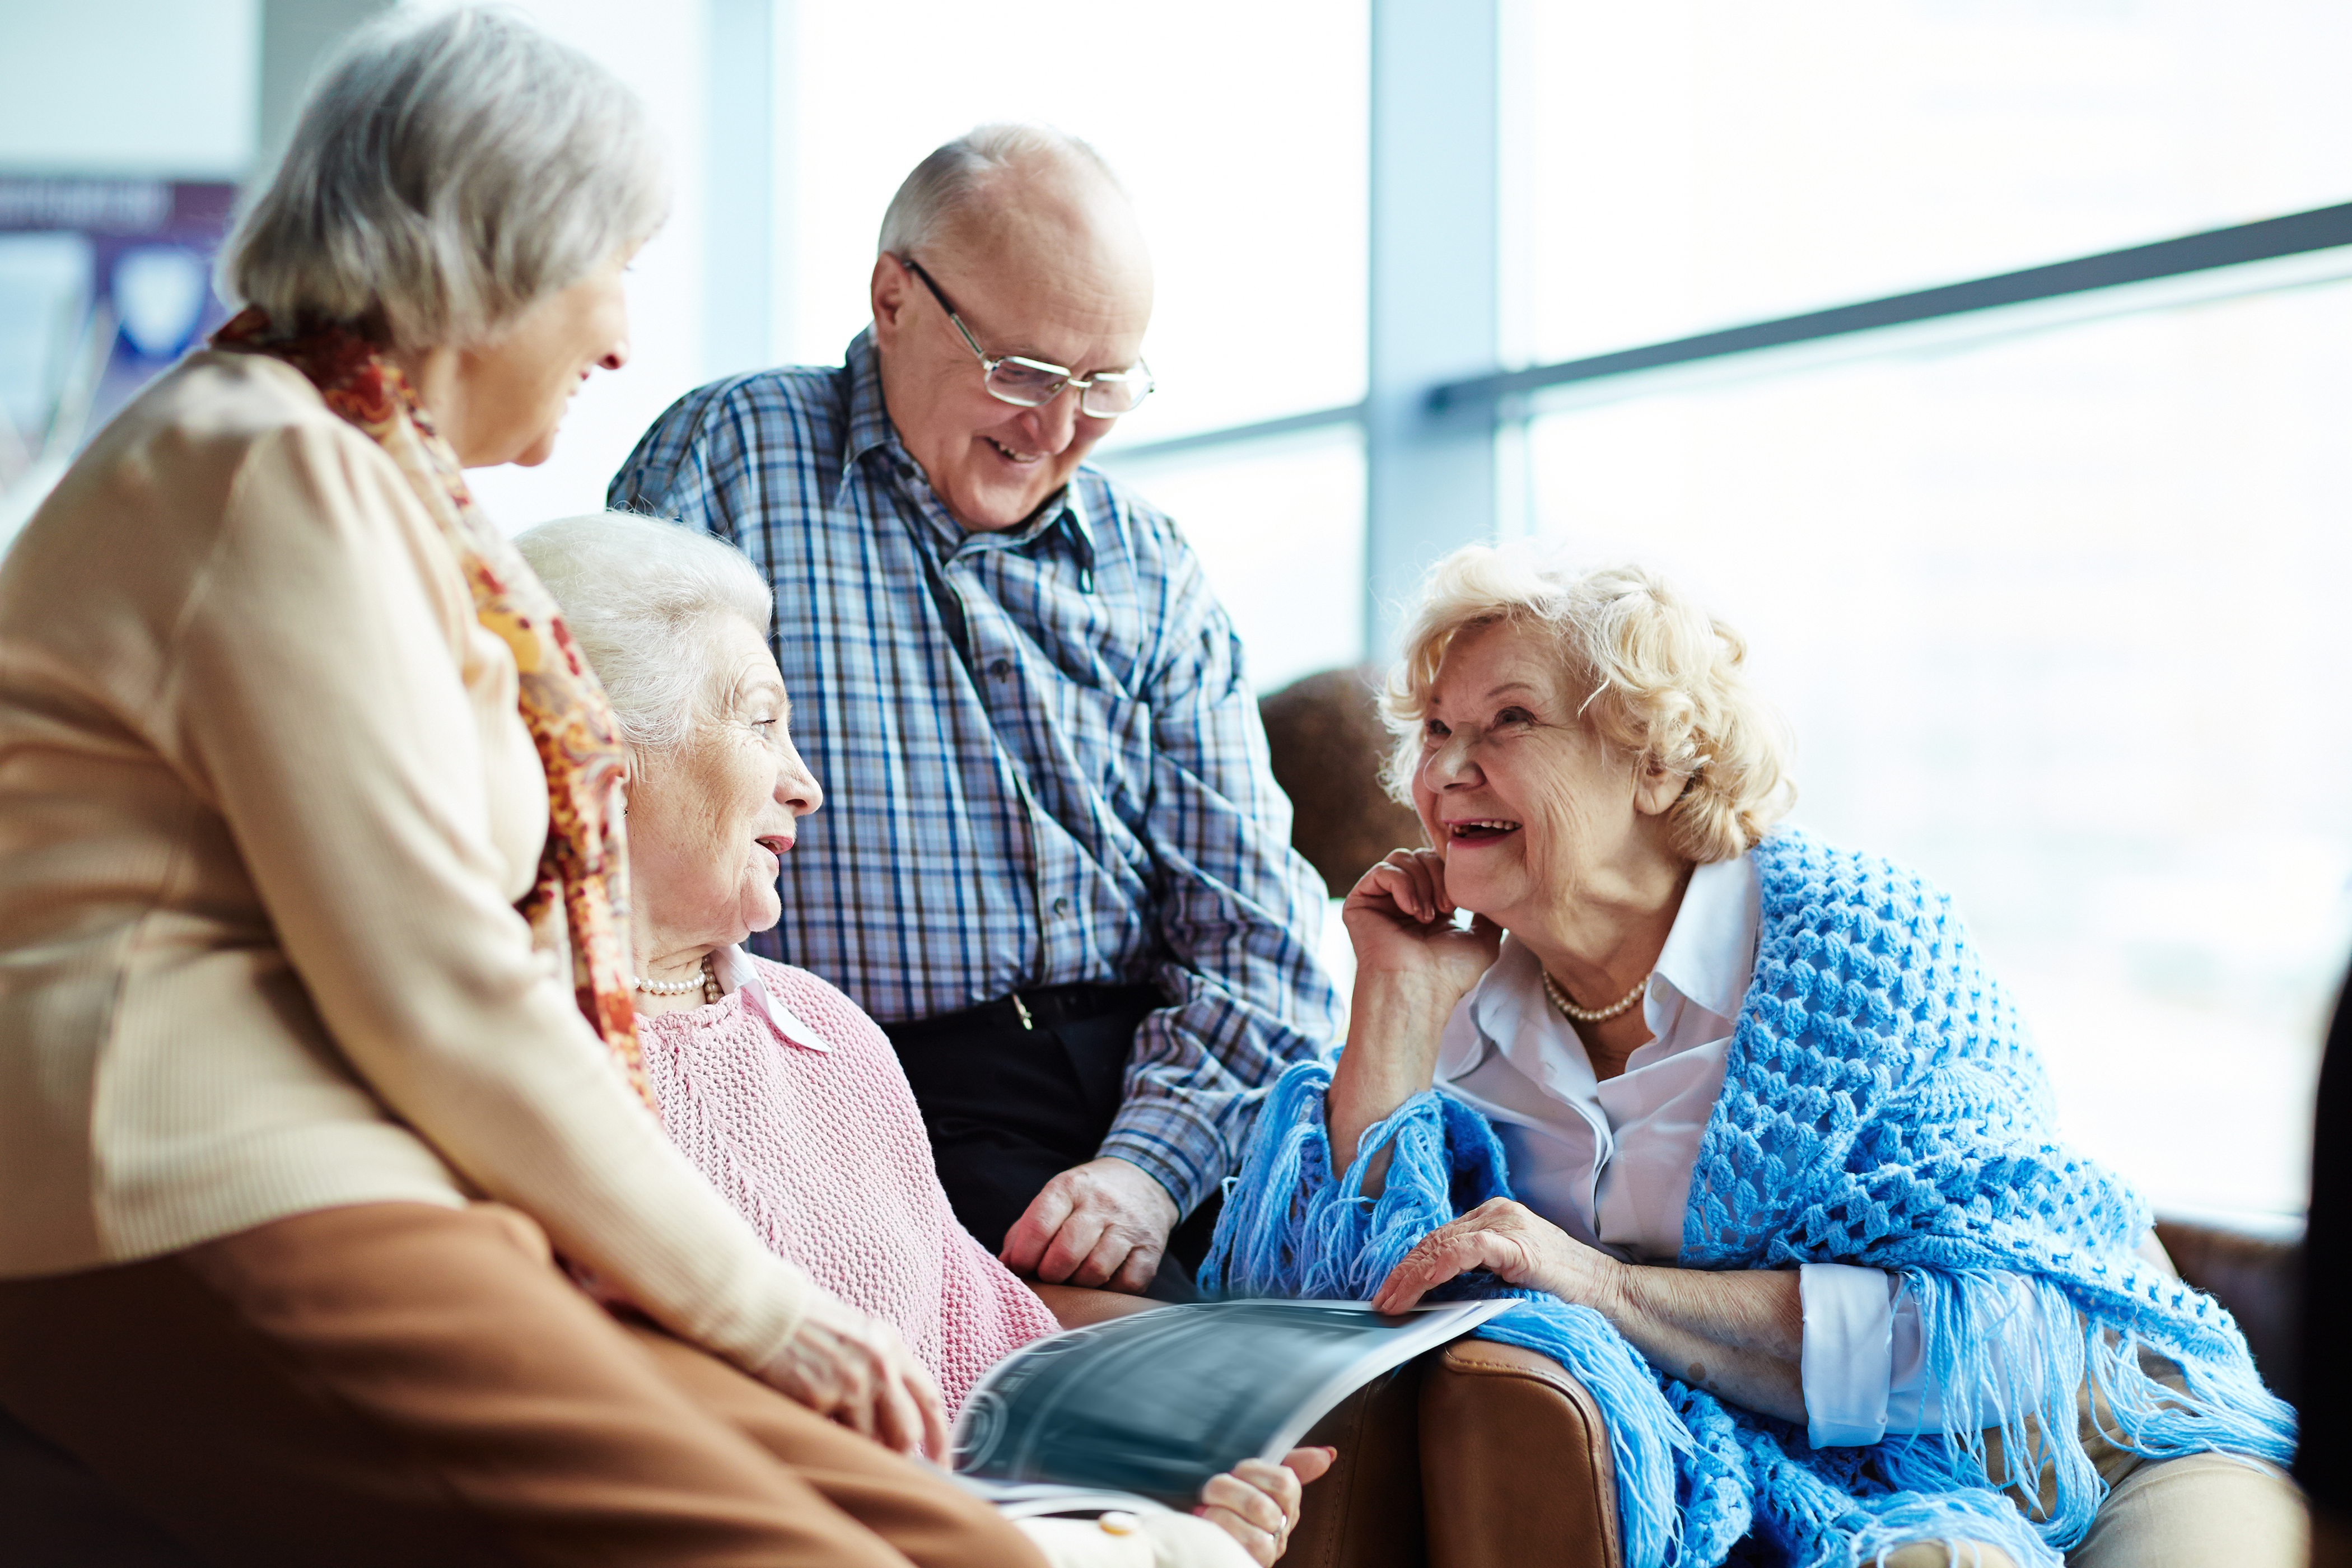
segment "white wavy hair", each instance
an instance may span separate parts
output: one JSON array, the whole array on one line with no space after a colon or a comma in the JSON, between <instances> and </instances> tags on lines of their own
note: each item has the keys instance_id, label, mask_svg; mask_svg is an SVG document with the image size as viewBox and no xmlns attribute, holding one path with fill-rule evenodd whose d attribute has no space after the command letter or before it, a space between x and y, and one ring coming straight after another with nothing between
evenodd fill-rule
<instances>
[{"instance_id":1,"label":"white wavy hair","mask_svg":"<svg viewBox=\"0 0 2352 1568\"><path fill-rule=\"evenodd\" d=\"M716 629L725 616L740 618L766 637L772 617L772 590L755 566L734 545L677 522L629 513L604 512L542 523L520 534L514 542L557 600L566 623L614 705L625 742L641 756L653 757L677 747L702 722L719 716L725 699Z\"/></svg>"},{"instance_id":2,"label":"white wavy hair","mask_svg":"<svg viewBox=\"0 0 2352 1568\"><path fill-rule=\"evenodd\" d=\"M659 144L641 100L602 65L505 9L466 6L422 17L402 9L360 30L338 53L311 89L281 162L243 212L223 251L218 285L225 297L262 306L279 325L311 320L345 323L399 351L487 342L539 299L570 285L651 236L666 216L669 198Z\"/></svg>"},{"instance_id":3,"label":"white wavy hair","mask_svg":"<svg viewBox=\"0 0 2352 1568\"><path fill-rule=\"evenodd\" d=\"M1673 847L1696 864L1730 859L1752 848L1795 802L1787 731L1777 713L1750 687L1743 671L1748 645L1734 628L1708 615L1652 570L1630 563L1579 572L1546 568L1525 550L1473 545L1456 551L1431 569L1404 634L1404 655L1385 683L1382 715L1396 742L1383 780L1393 796L1411 805L1411 781L1419 760L1429 695L1451 646L1471 630L1498 623L1539 627L1554 640L1567 689L1584 693L1580 712L1608 743L1643 767L1652 763L1689 781L1667 816Z\"/></svg>"},{"instance_id":4,"label":"white wavy hair","mask_svg":"<svg viewBox=\"0 0 2352 1568\"><path fill-rule=\"evenodd\" d=\"M1042 163L1076 167L1101 177L1115 189L1124 190L1108 163L1091 145L1080 139L1043 124L1006 122L982 125L935 149L908 175L887 206L879 230L878 251L901 258L930 248L964 206L977 200L1003 172Z\"/></svg>"}]
</instances>

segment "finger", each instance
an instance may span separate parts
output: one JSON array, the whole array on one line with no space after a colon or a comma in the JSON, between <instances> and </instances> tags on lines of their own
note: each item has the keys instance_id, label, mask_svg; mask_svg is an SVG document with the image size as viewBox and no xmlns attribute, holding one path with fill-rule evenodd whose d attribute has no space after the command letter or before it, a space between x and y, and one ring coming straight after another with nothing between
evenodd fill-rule
<instances>
[{"instance_id":1,"label":"finger","mask_svg":"<svg viewBox=\"0 0 2352 1568\"><path fill-rule=\"evenodd\" d=\"M1297 1476L1302 1485L1310 1484L1327 1474L1338 1458L1339 1449L1328 1446L1294 1447L1286 1455L1280 1463Z\"/></svg>"},{"instance_id":2,"label":"finger","mask_svg":"<svg viewBox=\"0 0 2352 1568\"><path fill-rule=\"evenodd\" d=\"M911 1447L911 1433L919 1419L898 1378L886 1376L878 1380L872 1404L872 1436L880 1445L902 1455L909 1453Z\"/></svg>"},{"instance_id":3,"label":"finger","mask_svg":"<svg viewBox=\"0 0 2352 1568\"><path fill-rule=\"evenodd\" d=\"M924 1436L925 1451L942 1465L950 1463L951 1435L942 1394L926 1370L917 1365L914 1387Z\"/></svg>"},{"instance_id":4,"label":"finger","mask_svg":"<svg viewBox=\"0 0 2352 1568\"><path fill-rule=\"evenodd\" d=\"M1054 1283L1072 1282L1072 1279L1102 1238L1107 1217L1083 1203L1071 1208L1038 1259L1035 1271L1038 1279Z\"/></svg>"},{"instance_id":5,"label":"finger","mask_svg":"<svg viewBox=\"0 0 2352 1568\"><path fill-rule=\"evenodd\" d=\"M1041 1257L1075 1205L1065 1183L1057 1177L1037 1194L1006 1235L1001 1258L1016 1274L1035 1274Z\"/></svg>"},{"instance_id":6,"label":"finger","mask_svg":"<svg viewBox=\"0 0 2352 1568\"><path fill-rule=\"evenodd\" d=\"M1397 879L1404 889L1399 900L1417 919L1425 922L1433 917L1435 910L1430 896L1431 879L1419 856L1406 856L1398 861L1395 868Z\"/></svg>"},{"instance_id":7,"label":"finger","mask_svg":"<svg viewBox=\"0 0 2352 1568\"><path fill-rule=\"evenodd\" d=\"M1410 1310L1429 1290L1463 1271L1449 1266L1455 1246L1440 1232L1427 1237L1394 1267L1372 1299L1374 1307L1384 1313L1399 1314Z\"/></svg>"},{"instance_id":8,"label":"finger","mask_svg":"<svg viewBox=\"0 0 2352 1568\"><path fill-rule=\"evenodd\" d=\"M1275 1527L1278 1532L1286 1531L1297 1521L1300 1508L1302 1490L1300 1479L1286 1466L1251 1458L1236 1465L1232 1474L1260 1492L1278 1511L1281 1521Z\"/></svg>"},{"instance_id":9,"label":"finger","mask_svg":"<svg viewBox=\"0 0 2352 1568\"><path fill-rule=\"evenodd\" d=\"M869 1380L864 1387L853 1389L845 1387L834 1408L827 1412L831 1418L862 1436L882 1441L877 1426L877 1391Z\"/></svg>"},{"instance_id":10,"label":"finger","mask_svg":"<svg viewBox=\"0 0 2352 1568\"><path fill-rule=\"evenodd\" d=\"M1382 872L1397 872L1407 863L1412 851L1398 848L1369 868L1360 879L1355 891L1365 891L1383 885L1381 879Z\"/></svg>"},{"instance_id":11,"label":"finger","mask_svg":"<svg viewBox=\"0 0 2352 1568\"><path fill-rule=\"evenodd\" d=\"M1261 1568L1271 1568L1282 1553L1284 1543L1279 1536L1255 1525L1225 1508L1202 1505L1193 1510L1196 1515L1215 1526L1236 1542Z\"/></svg>"},{"instance_id":12,"label":"finger","mask_svg":"<svg viewBox=\"0 0 2352 1568\"><path fill-rule=\"evenodd\" d=\"M1359 889L1365 902L1376 908L1384 903L1398 917L1412 920L1423 919L1415 880L1409 868L1384 864L1373 868Z\"/></svg>"},{"instance_id":13,"label":"finger","mask_svg":"<svg viewBox=\"0 0 2352 1568\"><path fill-rule=\"evenodd\" d=\"M1226 1510L1256 1529L1277 1536L1283 1528L1284 1512L1279 1501L1263 1489L1231 1472L1213 1477L1203 1485L1200 1495L1205 1507Z\"/></svg>"},{"instance_id":14,"label":"finger","mask_svg":"<svg viewBox=\"0 0 2352 1568\"><path fill-rule=\"evenodd\" d=\"M1139 1244L1131 1247L1108 1288L1118 1292L1133 1295L1144 1294L1156 1277L1165 1249L1160 1245Z\"/></svg>"},{"instance_id":15,"label":"finger","mask_svg":"<svg viewBox=\"0 0 2352 1568\"><path fill-rule=\"evenodd\" d=\"M1435 858L1431 856L1416 856L1411 865L1419 905L1425 920L1434 921L1444 910L1442 878L1433 862Z\"/></svg>"},{"instance_id":16,"label":"finger","mask_svg":"<svg viewBox=\"0 0 2352 1568\"><path fill-rule=\"evenodd\" d=\"M1486 1268L1516 1283L1526 1268L1514 1266L1523 1261L1523 1251L1514 1243L1472 1218L1452 1223L1427 1237L1402 1260L1375 1297L1376 1304L1410 1290L1410 1299L1394 1305L1381 1305L1381 1310L1397 1312L1408 1310L1428 1290L1465 1273Z\"/></svg>"},{"instance_id":17,"label":"finger","mask_svg":"<svg viewBox=\"0 0 2352 1568\"><path fill-rule=\"evenodd\" d=\"M1106 1224L1100 1231L1096 1244L1071 1275L1068 1282L1089 1288L1102 1288L1117 1275L1135 1247L1131 1235L1117 1226Z\"/></svg>"},{"instance_id":18,"label":"finger","mask_svg":"<svg viewBox=\"0 0 2352 1568\"><path fill-rule=\"evenodd\" d=\"M1424 855L1424 860L1430 869L1433 879L1433 891L1437 905L1441 911L1448 915L1454 913L1455 907L1447 889L1444 861L1441 856L1431 852Z\"/></svg>"},{"instance_id":19,"label":"finger","mask_svg":"<svg viewBox=\"0 0 2352 1568\"><path fill-rule=\"evenodd\" d=\"M1410 1310L1436 1281L1431 1276L1425 1253L1418 1247L1395 1265L1373 1294L1370 1303L1376 1310L1391 1315L1401 1314Z\"/></svg>"},{"instance_id":20,"label":"finger","mask_svg":"<svg viewBox=\"0 0 2352 1568\"><path fill-rule=\"evenodd\" d=\"M914 1367L894 1369L895 1374L887 1380L884 1415L886 1418L886 1445L903 1455L913 1456L927 1438L929 1426L913 1378Z\"/></svg>"}]
</instances>

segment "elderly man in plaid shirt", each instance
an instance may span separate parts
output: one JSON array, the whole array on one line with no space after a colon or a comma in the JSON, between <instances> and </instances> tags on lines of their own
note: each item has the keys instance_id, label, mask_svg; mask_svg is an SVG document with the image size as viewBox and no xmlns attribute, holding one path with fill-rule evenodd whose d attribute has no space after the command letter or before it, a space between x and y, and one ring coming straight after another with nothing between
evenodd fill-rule
<instances>
[{"instance_id":1,"label":"elderly man in plaid shirt","mask_svg":"<svg viewBox=\"0 0 2352 1568\"><path fill-rule=\"evenodd\" d=\"M664 414L612 484L614 506L677 517L739 543L777 591L775 649L794 704L795 739L829 794L781 875L784 916L763 950L838 983L889 1032L924 1114L941 1179L963 1223L1016 1269L1049 1279L1181 1297L1215 1207L1264 1086L1337 1037L1339 1000L1316 959L1323 889L1288 845L1289 806L1275 784L1236 637L1175 524L1080 460L1152 384L1139 350L1152 303L1150 258L1124 195L1091 148L1044 129L997 125L944 145L914 170L887 209L871 283L873 320L837 367L763 371L698 389Z\"/></svg>"}]
</instances>

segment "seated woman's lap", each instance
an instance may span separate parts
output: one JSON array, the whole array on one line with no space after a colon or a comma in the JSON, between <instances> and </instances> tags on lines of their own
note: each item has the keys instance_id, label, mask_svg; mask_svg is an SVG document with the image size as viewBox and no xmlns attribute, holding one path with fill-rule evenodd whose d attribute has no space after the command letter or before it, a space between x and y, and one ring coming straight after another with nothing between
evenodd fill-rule
<instances>
[{"instance_id":1,"label":"seated woman's lap","mask_svg":"<svg viewBox=\"0 0 2352 1568\"><path fill-rule=\"evenodd\" d=\"M1026 1542L991 1513L882 1450L711 1358L650 1330L629 1331L587 1300L549 1263L535 1226L509 1210L391 1203L331 1210L273 1223L145 1264L0 1285L0 1404L194 1547L226 1562L334 1560L350 1565L598 1561L697 1563L1037 1563Z\"/></svg>"}]
</instances>

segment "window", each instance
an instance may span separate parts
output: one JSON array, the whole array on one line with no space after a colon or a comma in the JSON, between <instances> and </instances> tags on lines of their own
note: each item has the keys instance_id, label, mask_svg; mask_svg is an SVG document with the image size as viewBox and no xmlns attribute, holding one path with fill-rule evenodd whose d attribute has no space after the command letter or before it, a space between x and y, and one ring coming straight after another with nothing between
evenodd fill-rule
<instances>
[{"instance_id":1,"label":"window","mask_svg":"<svg viewBox=\"0 0 2352 1568\"><path fill-rule=\"evenodd\" d=\"M1363 651L1364 467L1361 435L1350 426L1291 438L1244 443L1161 462L1107 463L1111 471L1174 517L1196 552L1244 644L1251 683L1263 694L1312 672L1359 662Z\"/></svg>"},{"instance_id":2,"label":"window","mask_svg":"<svg viewBox=\"0 0 2352 1568\"><path fill-rule=\"evenodd\" d=\"M2154 0L1842 0L1800 7L1761 7L1724 0L1656 0L1638 5L1518 3L1518 44L1507 51L1507 168L1516 167L1513 350L1530 362L1556 361L1990 274L2344 201L2351 196L2352 102L2335 79L2352 43L2352 10L2329 0L2247 0L2221 7Z\"/></svg>"},{"instance_id":3,"label":"window","mask_svg":"<svg viewBox=\"0 0 2352 1568\"><path fill-rule=\"evenodd\" d=\"M2352 828L2346 818L2352 738L2335 719L2352 683L2342 595L2352 575L2352 386L2340 369L2352 336L2352 283L2340 282L1577 410L1538 420L1527 438L1533 530L1577 558L1639 557L1670 572L1750 639L1754 672L1798 731L1801 823L1833 842L1907 861L1948 888L2038 1032L2070 1136L2133 1177L2159 1205L2293 1210L2302 1203L2318 1043L2351 935Z\"/></svg>"}]
</instances>

